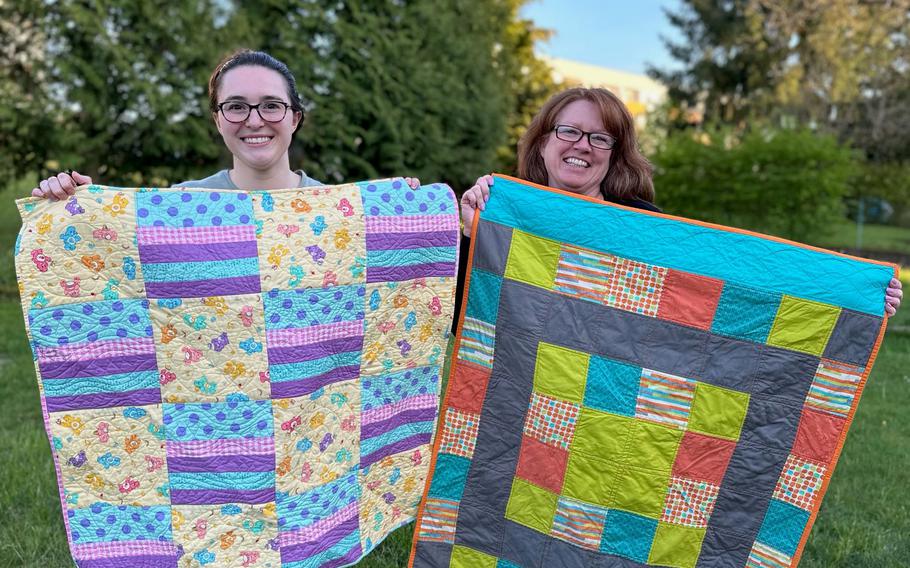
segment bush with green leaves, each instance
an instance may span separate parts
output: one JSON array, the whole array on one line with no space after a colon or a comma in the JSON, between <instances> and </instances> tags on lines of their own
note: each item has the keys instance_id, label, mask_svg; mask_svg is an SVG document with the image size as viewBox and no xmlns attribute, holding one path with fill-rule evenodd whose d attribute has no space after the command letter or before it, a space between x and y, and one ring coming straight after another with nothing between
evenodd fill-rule
<instances>
[{"instance_id":1,"label":"bush with green leaves","mask_svg":"<svg viewBox=\"0 0 910 568\"><path fill-rule=\"evenodd\" d=\"M852 151L831 137L806 130L772 129L757 129L741 135L722 130L707 132L676 132L665 139L652 157L655 167L654 179L658 203L667 213L761 232L801 241L812 240L826 233L829 224L843 218L844 210L843 200L850 190L850 181L858 170L858 162Z\"/></svg>"}]
</instances>

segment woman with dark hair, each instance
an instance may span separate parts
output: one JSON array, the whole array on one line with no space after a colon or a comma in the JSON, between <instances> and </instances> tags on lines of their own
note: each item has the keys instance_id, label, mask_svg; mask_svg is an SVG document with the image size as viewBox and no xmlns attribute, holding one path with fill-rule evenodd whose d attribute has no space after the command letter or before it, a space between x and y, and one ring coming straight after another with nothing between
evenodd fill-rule
<instances>
[{"instance_id":1,"label":"woman with dark hair","mask_svg":"<svg viewBox=\"0 0 910 568\"><path fill-rule=\"evenodd\" d=\"M213 120L226 146L233 156L233 167L229 170L225 169L203 179L179 182L176 187L246 190L320 186L324 184L307 176L303 169L291 170L288 151L293 137L303 122L304 111L293 74L283 62L262 51L240 50L225 57L215 68L208 82L209 105ZM55 199L64 199L73 194L78 185L93 183L91 178L73 170L72 174L62 172L43 181L32 192L33 196ZM420 185L416 178L404 178L413 189Z\"/></svg>"},{"instance_id":2,"label":"woman with dark hair","mask_svg":"<svg viewBox=\"0 0 910 568\"><path fill-rule=\"evenodd\" d=\"M622 102L605 88L572 88L552 96L533 119L518 145L518 178L573 193L645 210L660 211L654 204L655 194L651 175L652 169L646 158L640 153L631 114ZM483 210L495 180L491 175L481 176L463 195L460 202L464 236L470 237L475 209ZM902 283L896 278L891 280L886 292L885 314L893 315L901 303ZM466 271L467 256L465 247L462 256L462 274ZM456 314L461 300L460 288L456 302Z\"/></svg>"}]
</instances>

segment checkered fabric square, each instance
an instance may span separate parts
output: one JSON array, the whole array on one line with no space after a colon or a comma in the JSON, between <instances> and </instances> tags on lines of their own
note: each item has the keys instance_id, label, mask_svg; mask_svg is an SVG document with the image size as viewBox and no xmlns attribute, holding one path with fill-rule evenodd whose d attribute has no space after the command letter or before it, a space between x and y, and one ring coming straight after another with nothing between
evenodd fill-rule
<instances>
[{"instance_id":1,"label":"checkered fabric square","mask_svg":"<svg viewBox=\"0 0 910 568\"><path fill-rule=\"evenodd\" d=\"M650 316L656 316L664 280L668 272L667 268L647 264L623 258L616 258L615 267L608 280L606 294L604 301L609 306L620 309Z\"/></svg>"},{"instance_id":2,"label":"checkered fabric square","mask_svg":"<svg viewBox=\"0 0 910 568\"><path fill-rule=\"evenodd\" d=\"M469 458L473 457L478 429L480 416L473 413L460 411L453 408L447 408L444 425L441 436L440 451Z\"/></svg>"},{"instance_id":3,"label":"checkered fabric square","mask_svg":"<svg viewBox=\"0 0 910 568\"><path fill-rule=\"evenodd\" d=\"M790 503L805 510L811 510L822 484L826 468L822 465L807 461L791 454L788 458L782 471L773 495L777 499Z\"/></svg>"},{"instance_id":4,"label":"checkered fabric square","mask_svg":"<svg viewBox=\"0 0 910 568\"><path fill-rule=\"evenodd\" d=\"M707 527L720 487L706 482L691 480L673 476L671 480L664 507L664 511L661 520L664 522L693 527Z\"/></svg>"},{"instance_id":5,"label":"checkered fabric square","mask_svg":"<svg viewBox=\"0 0 910 568\"><path fill-rule=\"evenodd\" d=\"M531 400L524 428L526 434L547 444L567 450L571 442L580 409L580 405L534 393Z\"/></svg>"}]
</instances>

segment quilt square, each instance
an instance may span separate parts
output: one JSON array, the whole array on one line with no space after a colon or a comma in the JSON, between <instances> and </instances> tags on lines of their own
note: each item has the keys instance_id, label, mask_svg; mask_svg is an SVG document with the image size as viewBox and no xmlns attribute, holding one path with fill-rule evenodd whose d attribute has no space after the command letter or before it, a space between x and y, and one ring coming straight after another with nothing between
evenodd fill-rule
<instances>
[{"instance_id":1,"label":"quilt square","mask_svg":"<svg viewBox=\"0 0 910 568\"><path fill-rule=\"evenodd\" d=\"M657 316L659 301L667 272L666 268L646 264L628 259L621 258L616 260L615 267L608 280L605 301L606 305L623 310L650 316Z\"/></svg>"},{"instance_id":2,"label":"quilt square","mask_svg":"<svg viewBox=\"0 0 910 568\"><path fill-rule=\"evenodd\" d=\"M361 489L359 497L359 520L361 542L365 552L369 552L376 546L390 533L410 520L407 512L416 508L421 499L426 480L424 470L413 467L431 455L429 444L408 450L390 456L366 468L360 470L358 483Z\"/></svg>"},{"instance_id":3,"label":"quilt square","mask_svg":"<svg viewBox=\"0 0 910 568\"><path fill-rule=\"evenodd\" d=\"M768 339L770 345L787 348L819 356L823 353L840 314L840 309L834 306L809 301L785 295L782 300Z\"/></svg>"},{"instance_id":4,"label":"quilt square","mask_svg":"<svg viewBox=\"0 0 910 568\"><path fill-rule=\"evenodd\" d=\"M259 267L262 290L323 288L330 286L346 286L365 282L364 259L366 255L366 232L359 188L353 185L312 189L300 189L276 199L272 193L264 191L251 193L251 198L257 223L257 240L259 248Z\"/></svg>"},{"instance_id":5,"label":"quilt square","mask_svg":"<svg viewBox=\"0 0 910 568\"><path fill-rule=\"evenodd\" d=\"M667 271L664 281L657 313L657 317L682 324L705 329L710 329L719 303L724 284L722 280L697 275L671 269Z\"/></svg>"},{"instance_id":6,"label":"quilt square","mask_svg":"<svg viewBox=\"0 0 910 568\"><path fill-rule=\"evenodd\" d=\"M555 281L560 252L560 248L558 243L518 230L513 230L510 249L504 277L547 289L552 289Z\"/></svg>"},{"instance_id":7,"label":"quilt square","mask_svg":"<svg viewBox=\"0 0 910 568\"><path fill-rule=\"evenodd\" d=\"M91 186L87 191L70 197L58 206L46 200L19 205L23 214L36 219L34 226L24 228L18 244L17 272L22 281L47 280L50 285L40 291L34 290L29 296L32 307L43 307L82 301L112 300L139 297L144 294L144 281L135 239L136 233L135 195L127 192L102 191L98 186ZM88 228L88 219L102 219L101 223Z\"/></svg>"},{"instance_id":8,"label":"quilt square","mask_svg":"<svg viewBox=\"0 0 910 568\"><path fill-rule=\"evenodd\" d=\"M596 551L599 550L606 517L608 513L607 509L595 506L565 498L559 498L551 534L556 537L581 547Z\"/></svg>"},{"instance_id":9,"label":"quilt square","mask_svg":"<svg viewBox=\"0 0 910 568\"><path fill-rule=\"evenodd\" d=\"M525 424L524 431L527 435L542 442L566 450L572 442L580 406L567 401L555 399L542 395L534 393L530 403Z\"/></svg>"},{"instance_id":10,"label":"quilt square","mask_svg":"<svg viewBox=\"0 0 910 568\"><path fill-rule=\"evenodd\" d=\"M729 282L725 282L716 312L711 327L711 331L718 334L761 343L766 343L782 299L781 294L738 285Z\"/></svg>"},{"instance_id":11,"label":"quilt square","mask_svg":"<svg viewBox=\"0 0 910 568\"><path fill-rule=\"evenodd\" d=\"M366 305L363 344L364 354L361 366L361 373L367 375L429 365L442 365L442 349L439 345L441 339L447 339L451 327L450 319L454 306L454 296L448 292L448 280L440 278L425 279L365 285Z\"/></svg>"},{"instance_id":12,"label":"quilt square","mask_svg":"<svg viewBox=\"0 0 910 568\"><path fill-rule=\"evenodd\" d=\"M619 510L610 510L606 517L601 543L601 550L607 553L614 554L642 563L647 562L659 521L647 517Z\"/></svg>"},{"instance_id":13,"label":"quilt square","mask_svg":"<svg viewBox=\"0 0 910 568\"><path fill-rule=\"evenodd\" d=\"M257 295L240 295L182 299L160 299L152 302L149 308L155 339L159 370L159 382L165 402L223 402L230 394L243 394L252 399L266 399L270 397L269 368L264 346L266 332L261 298Z\"/></svg>"},{"instance_id":14,"label":"quilt square","mask_svg":"<svg viewBox=\"0 0 910 568\"><path fill-rule=\"evenodd\" d=\"M35 352L48 412L156 404L161 402L151 325L148 313L148 302L144 300L115 300L33 309L28 312L29 324L32 330Z\"/></svg>"},{"instance_id":15,"label":"quilt square","mask_svg":"<svg viewBox=\"0 0 910 568\"><path fill-rule=\"evenodd\" d=\"M417 536L420 540L453 544L458 510L458 501L433 498L427 497L424 507L424 517L421 525L420 532Z\"/></svg>"},{"instance_id":16,"label":"quilt square","mask_svg":"<svg viewBox=\"0 0 910 568\"><path fill-rule=\"evenodd\" d=\"M231 400L225 403L164 404L163 419L167 441L167 459L169 474L171 502L176 505L190 505L239 503L260 504L275 501L275 458L273 421L271 401L251 401Z\"/></svg>"},{"instance_id":17,"label":"quilt square","mask_svg":"<svg viewBox=\"0 0 910 568\"><path fill-rule=\"evenodd\" d=\"M465 318L461 328L461 341L458 347L458 357L463 360L487 367L492 369L494 355L495 333L495 326L474 318Z\"/></svg>"},{"instance_id":18,"label":"quilt square","mask_svg":"<svg viewBox=\"0 0 910 568\"><path fill-rule=\"evenodd\" d=\"M585 387L584 383L587 375L590 356L584 353L563 347L546 343L539 343L536 365L534 375L534 387L537 392L553 397L557 397L577 403L581 403L584 397Z\"/></svg>"},{"instance_id":19,"label":"quilt square","mask_svg":"<svg viewBox=\"0 0 910 568\"><path fill-rule=\"evenodd\" d=\"M766 513L759 532L757 541L789 556L795 554L797 547L810 516L809 512L788 503L774 499L772 499Z\"/></svg>"},{"instance_id":20,"label":"quilt square","mask_svg":"<svg viewBox=\"0 0 910 568\"><path fill-rule=\"evenodd\" d=\"M822 359L820 362L808 394L806 401L807 406L818 410L846 418L853 404L857 390L862 380L864 369L860 367L826 359Z\"/></svg>"},{"instance_id":21,"label":"quilt square","mask_svg":"<svg viewBox=\"0 0 910 568\"><path fill-rule=\"evenodd\" d=\"M441 436L439 451L469 458L473 456L480 416L479 414L463 412L450 408L446 412L444 424Z\"/></svg>"},{"instance_id":22,"label":"quilt square","mask_svg":"<svg viewBox=\"0 0 910 568\"><path fill-rule=\"evenodd\" d=\"M666 523L694 527L707 528L708 524L720 487L703 481L696 481L679 477L672 477L670 487L667 496L661 521Z\"/></svg>"},{"instance_id":23,"label":"quilt square","mask_svg":"<svg viewBox=\"0 0 910 568\"><path fill-rule=\"evenodd\" d=\"M825 466L805 460L791 454L788 457L774 492L774 498L784 502L789 503L807 511L812 511L813 507L821 488L826 470Z\"/></svg>"},{"instance_id":24,"label":"quilt square","mask_svg":"<svg viewBox=\"0 0 910 568\"><path fill-rule=\"evenodd\" d=\"M185 558L190 559L201 565L220 563L233 566L254 566L258 564L280 564L280 555L278 549L278 531L275 503L261 505L229 504L214 506L181 505L174 507L172 514L174 542L181 547Z\"/></svg>"},{"instance_id":25,"label":"quilt square","mask_svg":"<svg viewBox=\"0 0 910 568\"><path fill-rule=\"evenodd\" d=\"M402 452L410 452L430 442L436 425L436 410L438 402L439 382L438 367L428 366L364 378L361 382L362 389L361 396L362 408L360 434L360 466L365 467Z\"/></svg>"},{"instance_id":26,"label":"quilt square","mask_svg":"<svg viewBox=\"0 0 910 568\"><path fill-rule=\"evenodd\" d=\"M695 390L695 394L688 425L688 430L714 436L731 439L738 439L749 406L749 395L735 390L718 387L703 383L697 383Z\"/></svg>"},{"instance_id":27,"label":"quilt square","mask_svg":"<svg viewBox=\"0 0 910 568\"><path fill-rule=\"evenodd\" d=\"M579 248L564 245L560 251L554 284L555 291L599 303L603 302L608 290L608 279L614 270L617 259L613 256Z\"/></svg>"},{"instance_id":28,"label":"quilt square","mask_svg":"<svg viewBox=\"0 0 910 568\"><path fill-rule=\"evenodd\" d=\"M637 401L635 417L669 425L681 429L686 429L693 400L695 396L695 381L682 377L647 369L643 369Z\"/></svg>"},{"instance_id":29,"label":"quilt square","mask_svg":"<svg viewBox=\"0 0 910 568\"><path fill-rule=\"evenodd\" d=\"M359 183L367 233L366 279L368 283L404 281L426 278L455 276L459 225L453 213L457 213L458 207L454 195L446 185L432 184L411 190L402 178L394 179Z\"/></svg>"},{"instance_id":30,"label":"quilt square","mask_svg":"<svg viewBox=\"0 0 910 568\"><path fill-rule=\"evenodd\" d=\"M358 432L358 414L361 404L359 387L353 380L329 385L309 395L273 401L275 460L275 482L277 490L294 495L300 494L337 479L356 469L360 460L360 436Z\"/></svg>"},{"instance_id":31,"label":"quilt square","mask_svg":"<svg viewBox=\"0 0 910 568\"><path fill-rule=\"evenodd\" d=\"M516 476L556 493L561 493L569 455L567 451L548 445L528 436L523 436L516 472Z\"/></svg>"},{"instance_id":32,"label":"quilt square","mask_svg":"<svg viewBox=\"0 0 910 568\"><path fill-rule=\"evenodd\" d=\"M149 298L191 298L256 293L260 292L258 251L253 220L253 206L247 192L173 191L149 191L136 194L137 238L140 260L146 285L146 293Z\"/></svg>"},{"instance_id":33,"label":"quilt square","mask_svg":"<svg viewBox=\"0 0 910 568\"><path fill-rule=\"evenodd\" d=\"M846 424L846 419L809 408L804 408L797 431L796 438L793 445L792 453L808 460L827 464L838 444L838 442L842 431Z\"/></svg>"},{"instance_id":34,"label":"quilt square","mask_svg":"<svg viewBox=\"0 0 910 568\"><path fill-rule=\"evenodd\" d=\"M631 417L635 415L636 403L642 375L642 368L602 357L592 356L588 368L588 376L585 383L584 406L604 411Z\"/></svg>"},{"instance_id":35,"label":"quilt square","mask_svg":"<svg viewBox=\"0 0 910 568\"><path fill-rule=\"evenodd\" d=\"M658 524L649 558L647 563L676 568L694 568L698 559L705 533L705 529L701 528L685 527L662 522Z\"/></svg>"},{"instance_id":36,"label":"quilt square","mask_svg":"<svg viewBox=\"0 0 910 568\"><path fill-rule=\"evenodd\" d=\"M360 375L361 358L364 347L364 286L355 286L293 291L273 290L263 297L266 323L267 351L272 398L289 398L310 394L330 384L355 379Z\"/></svg>"},{"instance_id":37,"label":"quilt square","mask_svg":"<svg viewBox=\"0 0 910 568\"><path fill-rule=\"evenodd\" d=\"M490 377L490 370L483 367L465 362L452 370L447 389L447 402L449 407L478 414L481 412Z\"/></svg>"},{"instance_id":38,"label":"quilt square","mask_svg":"<svg viewBox=\"0 0 910 568\"><path fill-rule=\"evenodd\" d=\"M166 545L159 547L150 546L146 549L160 560L167 561L175 561L177 550L173 545L170 506L146 506L124 505L117 506L107 503L95 503L85 508L71 509L67 511L68 522L72 527L72 536L75 544L84 555L90 545L97 545L119 543L125 548L93 546L95 550L117 551L123 553L126 546L142 547L145 540ZM131 556L126 553L121 556Z\"/></svg>"},{"instance_id":39,"label":"quilt square","mask_svg":"<svg viewBox=\"0 0 910 568\"><path fill-rule=\"evenodd\" d=\"M508 503L505 513L506 518L542 533L549 533L552 526L557 507L558 495L518 478L514 478Z\"/></svg>"},{"instance_id":40,"label":"quilt square","mask_svg":"<svg viewBox=\"0 0 910 568\"><path fill-rule=\"evenodd\" d=\"M140 407L133 406L51 413L50 422L54 452L59 464L61 480L68 504L73 508L84 508L99 503L146 506L169 505L168 472L166 461L163 418L160 404Z\"/></svg>"},{"instance_id":41,"label":"quilt square","mask_svg":"<svg viewBox=\"0 0 910 568\"><path fill-rule=\"evenodd\" d=\"M732 441L691 432L685 432L680 443L672 471L674 476L678 476L695 480L703 481L718 485L722 482L724 474L736 447L736 443Z\"/></svg>"},{"instance_id":42,"label":"quilt square","mask_svg":"<svg viewBox=\"0 0 910 568\"><path fill-rule=\"evenodd\" d=\"M761 543L756 540L750 552L747 565L751 568L789 568L792 561L791 557L783 553Z\"/></svg>"}]
</instances>

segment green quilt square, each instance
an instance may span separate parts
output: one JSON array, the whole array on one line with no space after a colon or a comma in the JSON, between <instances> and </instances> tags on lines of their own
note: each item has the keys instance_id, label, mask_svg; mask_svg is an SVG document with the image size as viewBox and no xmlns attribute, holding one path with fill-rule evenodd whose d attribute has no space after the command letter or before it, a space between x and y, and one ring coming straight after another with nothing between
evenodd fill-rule
<instances>
[{"instance_id":1,"label":"green quilt square","mask_svg":"<svg viewBox=\"0 0 910 568\"><path fill-rule=\"evenodd\" d=\"M534 375L534 390L552 397L573 402L580 404L583 400L590 355L578 351L541 342L538 349Z\"/></svg>"},{"instance_id":2,"label":"green quilt square","mask_svg":"<svg viewBox=\"0 0 910 568\"><path fill-rule=\"evenodd\" d=\"M548 240L517 230L513 230L509 254L504 275L508 278L548 289L553 288L560 251L560 244L554 241Z\"/></svg>"},{"instance_id":3,"label":"green quilt square","mask_svg":"<svg viewBox=\"0 0 910 568\"><path fill-rule=\"evenodd\" d=\"M618 478L610 507L636 513L648 517L657 519L661 517L669 484L670 474L665 474L625 467Z\"/></svg>"},{"instance_id":4,"label":"green quilt square","mask_svg":"<svg viewBox=\"0 0 910 568\"><path fill-rule=\"evenodd\" d=\"M661 522L657 528L647 563L676 568L694 568L699 556L706 529L673 525Z\"/></svg>"},{"instance_id":5,"label":"green quilt square","mask_svg":"<svg viewBox=\"0 0 910 568\"><path fill-rule=\"evenodd\" d=\"M619 471L618 464L609 462L589 455L574 452L570 453L562 491L563 495L577 500L602 506L608 506Z\"/></svg>"},{"instance_id":6,"label":"green quilt square","mask_svg":"<svg viewBox=\"0 0 910 568\"><path fill-rule=\"evenodd\" d=\"M747 412L750 398L748 394L703 383L697 383L688 425L689 430L722 438L738 440L741 428Z\"/></svg>"},{"instance_id":7,"label":"green quilt square","mask_svg":"<svg viewBox=\"0 0 910 568\"><path fill-rule=\"evenodd\" d=\"M768 344L804 352L818 356L822 355L841 311L838 307L784 295L779 308L768 339Z\"/></svg>"},{"instance_id":8,"label":"green quilt square","mask_svg":"<svg viewBox=\"0 0 910 568\"><path fill-rule=\"evenodd\" d=\"M617 463L624 459L630 434L636 421L630 418L596 410L586 407L582 407L575 427L575 431L571 446L572 453L581 452Z\"/></svg>"},{"instance_id":9,"label":"green quilt square","mask_svg":"<svg viewBox=\"0 0 910 568\"><path fill-rule=\"evenodd\" d=\"M635 421L631 430L628 456L626 462L629 467L646 470L652 470L664 474L669 474L676 458L677 450L684 434L683 430L659 424L643 421Z\"/></svg>"},{"instance_id":10,"label":"green quilt square","mask_svg":"<svg viewBox=\"0 0 910 568\"><path fill-rule=\"evenodd\" d=\"M513 521L543 533L549 533L555 513L558 499L558 495L518 478L513 478L512 488L506 510L505 517Z\"/></svg>"},{"instance_id":11,"label":"green quilt square","mask_svg":"<svg viewBox=\"0 0 910 568\"><path fill-rule=\"evenodd\" d=\"M488 554L460 545L455 545L452 550L450 565L451 568L497 568L497 558Z\"/></svg>"}]
</instances>

